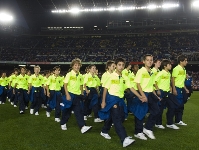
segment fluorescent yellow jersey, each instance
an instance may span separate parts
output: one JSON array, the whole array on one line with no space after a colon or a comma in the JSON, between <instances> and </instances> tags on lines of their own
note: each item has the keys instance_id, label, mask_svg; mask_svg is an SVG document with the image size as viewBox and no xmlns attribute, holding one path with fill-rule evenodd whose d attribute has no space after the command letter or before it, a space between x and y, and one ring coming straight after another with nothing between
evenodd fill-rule
<instances>
[{"instance_id":1,"label":"fluorescent yellow jersey","mask_svg":"<svg viewBox=\"0 0 199 150\"><path fill-rule=\"evenodd\" d=\"M104 87L104 84L109 77L110 77L111 73L107 71L102 75L101 80L102 87Z\"/></svg>"},{"instance_id":2,"label":"fluorescent yellow jersey","mask_svg":"<svg viewBox=\"0 0 199 150\"><path fill-rule=\"evenodd\" d=\"M60 76L62 81L60 84L62 88L64 85L64 79L65 77L64 76Z\"/></svg>"},{"instance_id":3,"label":"fluorescent yellow jersey","mask_svg":"<svg viewBox=\"0 0 199 150\"><path fill-rule=\"evenodd\" d=\"M43 79L43 85L46 86L48 78L45 76Z\"/></svg>"},{"instance_id":4,"label":"fluorescent yellow jersey","mask_svg":"<svg viewBox=\"0 0 199 150\"><path fill-rule=\"evenodd\" d=\"M27 79L27 85L23 88L26 90L28 90L28 86L29 88L28 83L30 76L26 75L25 75Z\"/></svg>"},{"instance_id":5,"label":"fluorescent yellow jersey","mask_svg":"<svg viewBox=\"0 0 199 150\"><path fill-rule=\"evenodd\" d=\"M94 75L94 79L96 80L98 88L101 84L99 77L96 75Z\"/></svg>"},{"instance_id":6,"label":"fluorescent yellow jersey","mask_svg":"<svg viewBox=\"0 0 199 150\"><path fill-rule=\"evenodd\" d=\"M27 75L24 75L24 76L20 74L20 75L17 76L15 84L16 83L17 84L16 88L18 89L22 89L27 90L28 80L28 79Z\"/></svg>"},{"instance_id":7,"label":"fluorescent yellow jersey","mask_svg":"<svg viewBox=\"0 0 199 150\"><path fill-rule=\"evenodd\" d=\"M0 81L0 86L7 86L9 83L9 79L6 77L2 78L1 76Z\"/></svg>"},{"instance_id":8,"label":"fluorescent yellow jersey","mask_svg":"<svg viewBox=\"0 0 199 150\"><path fill-rule=\"evenodd\" d=\"M154 77L155 78L160 71L160 70L155 68L154 66L152 69L152 70ZM154 90L158 90L155 88L154 86ZM155 84L155 83L154 82L154 84Z\"/></svg>"},{"instance_id":9,"label":"fluorescent yellow jersey","mask_svg":"<svg viewBox=\"0 0 199 150\"><path fill-rule=\"evenodd\" d=\"M136 82L134 83L139 83L144 93L145 92L152 92L154 88L153 87L154 82L154 78L152 70L151 70L150 74L145 67L141 67L143 68L139 69L134 80Z\"/></svg>"},{"instance_id":10,"label":"fluorescent yellow jersey","mask_svg":"<svg viewBox=\"0 0 199 150\"><path fill-rule=\"evenodd\" d=\"M29 79L29 83L34 87L42 87L44 83L44 77L41 75L40 74L37 76L34 74L30 76Z\"/></svg>"},{"instance_id":11,"label":"fluorescent yellow jersey","mask_svg":"<svg viewBox=\"0 0 199 150\"><path fill-rule=\"evenodd\" d=\"M63 86L62 83L63 83L63 79L59 76L57 78L54 74L50 76L49 77L47 81L47 85L49 86L49 90L51 90L60 91L62 86Z\"/></svg>"},{"instance_id":12,"label":"fluorescent yellow jersey","mask_svg":"<svg viewBox=\"0 0 199 150\"><path fill-rule=\"evenodd\" d=\"M83 74L82 77L82 84L84 84L84 79L87 73L85 74ZM83 90L85 90L85 89L83 85Z\"/></svg>"},{"instance_id":13,"label":"fluorescent yellow jersey","mask_svg":"<svg viewBox=\"0 0 199 150\"><path fill-rule=\"evenodd\" d=\"M97 81L96 77L91 75L91 73L87 73L89 74L85 74L84 79L84 84L86 84L86 86L91 87L95 87L93 88L97 87Z\"/></svg>"},{"instance_id":14,"label":"fluorescent yellow jersey","mask_svg":"<svg viewBox=\"0 0 199 150\"><path fill-rule=\"evenodd\" d=\"M129 82L127 81L121 76L120 76L115 72L113 72L109 77L104 84L104 87L108 89L109 94L115 96L122 98L124 97L124 92L128 86L125 85L126 82Z\"/></svg>"},{"instance_id":15,"label":"fluorescent yellow jersey","mask_svg":"<svg viewBox=\"0 0 199 150\"><path fill-rule=\"evenodd\" d=\"M130 82L130 86L134 88L136 91L137 89L137 85L134 81L135 77L135 75L132 71L131 73L129 73L128 77Z\"/></svg>"},{"instance_id":16,"label":"fluorescent yellow jersey","mask_svg":"<svg viewBox=\"0 0 199 150\"><path fill-rule=\"evenodd\" d=\"M151 70L152 70L154 76L155 75L156 76L160 71L160 70L155 68L154 66Z\"/></svg>"},{"instance_id":17,"label":"fluorescent yellow jersey","mask_svg":"<svg viewBox=\"0 0 199 150\"><path fill-rule=\"evenodd\" d=\"M129 71L126 69L125 68L122 72L122 77L124 77L124 78L129 76L130 72L131 73L130 69Z\"/></svg>"},{"instance_id":18,"label":"fluorescent yellow jersey","mask_svg":"<svg viewBox=\"0 0 199 150\"><path fill-rule=\"evenodd\" d=\"M15 74L11 75L9 78L9 82L11 82L11 85L9 86L14 87L15 87L15 85L17 77Z\"/></svg>"},{"instance_id":19,"label":"fluorescent yellow jersey","mask_svg":"<svg viewBox=\"0 0 199 150\"><path fill-rule=\"evenodd\" d=\"M81 85L85 84L83 83L84 79L82 74L80 72L79 75L81 79Z\"/></svg>"},{"instance_id":20,"label":"fluorescent yellow jersey","mask_svg":"<svg viewBox=\"0 0 199 150\"><path fill-rule=\"evenodd\" d=\"M179 65L177 66L173 69L172 76L173 77L175 78L175 86L180 88L184 87L184 83L186 78L186 72L185 68L184 68Z\"/></svg>"},{"instance_id":21,"label":"fluorescent yellow jersey","mask_svg":"<svg viewBox=\"0 0 199 150\"><path fill-rule=\"evenodd\" d=\"M155 82L157 82L157 86L160 87L158 88L164 91L169 92L170 90L170 84L171 76L170 72L168 72L164 70L160 71L155 77Z\"/></svg>"},{"instance_id":22,"label":"fluorescent yellow jersey","mask_svg":"<svg viewBox=\"0 0 199 150\"><path fill-rule=\"evenodd\" d=\"M83 80L82 76L79 72L78 74L76 73L72 70L71 72L70 70L70 72L66 74L66 76L64 80L64 83L67 83L67 88L69 92L74 94L79 95L81 94L81 90L80 88L83 84L82 80Z\"/></svg>"}]
</instances>

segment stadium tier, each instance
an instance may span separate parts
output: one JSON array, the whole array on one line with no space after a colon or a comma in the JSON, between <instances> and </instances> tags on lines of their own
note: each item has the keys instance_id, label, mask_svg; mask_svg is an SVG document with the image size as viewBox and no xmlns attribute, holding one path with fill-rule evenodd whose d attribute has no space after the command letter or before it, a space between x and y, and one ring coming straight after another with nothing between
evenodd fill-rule
<instances>
[{"instance_id":1,"label":"stadium tier","mask_svg":"<svg viewBox=\"0 0 199 150\"><path fill-rule=\"evenodd\" d=\"M184 53L188 56L189 61L199 61L199 48L199 39L198 35L184 35L182 34L174 36L153 36L131 37L115 37L107 38L109 37L99 38L62 38L54 36L55 37L1 37L0 40L1 49L1 53L0 57L1 61L13 61L36 62L70 62L74 58L79 58L86 62L105 62L108 60L119 57L123 57L128 61L141 62L143 54L151 53L155 58L161 59L166 58L171 60L175 60L177 55Z\"/></svg>"}]
</instances>

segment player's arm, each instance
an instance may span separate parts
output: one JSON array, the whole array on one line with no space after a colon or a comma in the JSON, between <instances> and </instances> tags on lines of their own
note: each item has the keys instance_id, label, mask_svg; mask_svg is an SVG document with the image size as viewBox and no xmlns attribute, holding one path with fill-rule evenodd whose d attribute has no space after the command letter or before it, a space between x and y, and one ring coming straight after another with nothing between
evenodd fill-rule
<instances>
[{"instance_id":1,"label":"player's arm","mask_svg":"<svg viewBox=\"0 0 199 150\"><path fill-rule=\"evenodd\" d=\"M64 83L64 88L66 96L67 101L68 100L71 100L71 97L68 91L68 87L67 89L68 83Z\"/></svg>"},{"instance_id":2,"label":"player's arm","mask_svg":"<svg viewBox=\"0 0 199 150\"><path fill-rule=\"evenodd\" d=\"M30 77L28 81L28 92L29 94L32 88L32 77Z\"/></svg>"},{"instance_id":3,"label":"player's arm","mask_svg":"<svg viewBox=\"0 0 199 150\"><path fill-rule=\"evenodd\" d=\"M106 96L109 88L110 90L111 86L111 77L109 77L104 84L103 92L102 99L101 107L104 108L106 105Z\"/></svg>"},{"instance_id":4,"label":"player's arm","mask_svg":"<svg viewBox=\"0 0 199 150\"><path fill-rule=\"evenodd\" d=\"M133 87L130 88L131 92L133 92L142 102L146 102L147 100L146 96L143 96L138 93Z\"/></svg>"},{"instance_id":5,"label":"player's arm","mask_svg":"<svg viewBox=\"0 0 199 150\"><path fill-rule=\"evenodd\" d=\"M184 88L187 94L188 92L189 94L189 91L185 85L184 84Z\"/></svg>"},{"instance_id":6,"label":"player's arm","mask_svg":"<svg viewBox=\"0 0 199 150\"><path fill-rule=\"evenodd\" d=\"M47 97L50 97L49 86L51 83L51 77L50 75L46 83L45 90L46 88L46 93Z\"/></svg>"},{"instance_id":7,"label":"player's arm","mask_svg":"<svg viewBox=\"0 0 199 150\"><path fill-rule=\"evenodd\" d=\"M147 102L147 98L142 89L140 83L137 83L137 86L138 90L142 97L144 97L145 101L141 101L143 102Z\"/></svg>"},{"instance_id":8,"label":"player's arm","mask_svg":"<svg viewBox=\"0 0 199 150\"><path fill-rule=\"evenodd\" d=\"M108 89L104 87L103 90L103 94L101 106L103 109L106 105L106 102L105 102Z\"/></svg>"},{"instance_id":9,"label":"player's arm","mask_svg":"<svg viewBox=\"0 0 199 150\"><path fill-rule=\"evenodd\" d=\"M175 77L172 77L171 80L172 86L172 90L174 95L177 95L177 91L175 85Z\"/></svg>"},{"instance_id":10,"label":"player's arm","mask_svg":"<svg viewBox=\"0 0 199 150\"><path fill-rule=\"evenodd\" d=\"M85 92L86 90L87 96L90 92L90 90L88 90L86 84L88 81L88 77L89 76L85 75L84 82L83 86L84 85Z\"/></svg>"}]
</instances>

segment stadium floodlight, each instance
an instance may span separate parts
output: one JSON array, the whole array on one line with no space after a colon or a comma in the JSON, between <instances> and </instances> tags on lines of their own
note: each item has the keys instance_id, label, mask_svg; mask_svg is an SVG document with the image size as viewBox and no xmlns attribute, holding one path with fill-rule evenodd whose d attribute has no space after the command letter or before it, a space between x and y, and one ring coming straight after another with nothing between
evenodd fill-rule
<instances>
[{"instance_id":1,"label":"stadium floodlight","mask_svg":"<svg viewBox=\"0 0 199 150\"><path fill-rule=\"evenodd\" d=\"M69 10L70 13L77 14L81 11L79 8L73 8Z\"/></svg>"},{"instance_id":2,"label":"stadium floodlight","mask_svg":"<svg viewBox=\"0 0 199 150\"><path fill-rule=\"evenodd\" d=\"M128 22L130 21L125 21Z\"/></svg>"},{"instance_id":3,"label":"stadium floodlight","mask_svg":"<svg viewBox=\"0 0 199 150\"><path fill-rule=\"evenodd\" d=\"M111 8L106 9L109 11L115 11L117 9L115 7L111 7Z\"/></svg>"},{"instance_id":4,"label":"stadium floodlight","mask_svg":"<svg viewBox=\"0 0 199 150\"><path fill-rule=\"evenodd\" d=\"M151 4L147 6L147 10L148 9L152 10L157 8L157 5L153 4Z\"/></svg>"},{"instance_id":5,"label":"stadium floodlight","mask_svg":"<svg viewBox=\"0 0 199 150\"><path fill-rule=\"evenodd\" d=\"M141 7L137 7L135 8L139 10L142 9L147 9L147 6L142 6Z\"/></svg>"},{"instance_id":6,"label":"stadium floodlight","mask_svg":"<svg viewBox=\"0 0 199 150\"><path fill-rule=\"evenodd\" d=\"M163 4L162 7L163 8L167 9L170 8L174 8L179 7L179 4L176 4L172 3L174 4L170 3L165 3L167 4Z\"/></svg>"},{"instance_id":7,"label":"stadium floodlight","mask_svg":"<svg viewBox=\"0 0 199 150\"><path fill-rule=\"evenodd\" d=\"M126 9L122 6L121 6L116 9L120 11L122 11Z\"/></svg>"},{"instance_id":8,"label":"stadium floodlight","mask_svg":"<svg viewBox=\"0 0 199 150\"><path fill-rule=\"evenodd\" d=\"M122 5L118 7L113 7L115 6L102 8L97 7L93 8L88 8L82 9L78 8L74 8L67 10L63 9L65 10L53 10L50 12L55 13L71 13L76 14L80 12L92 12L109 11L129 11L137 9L138 10L142 10L147 9L151 10L155 9L159 9L163 8L163 9L179 7L180 6L179 3L164 3L161 5L150 4L147 6L148 5L144 6L136 6L138 7L132 6L122 6ZM199 6L197 2L194 3L195 6Z\"/></svg>"},{"instance_id":9,"label":"stadium floodlight","mask_svg":"<svg viewBox=\"0 0 199 150\"><path fill-rule=\"evenodd\" d=\"M103 11L103 9L101 8L95 8L93 9L91 10L96 12L99 11Z\"/></svg>"},{"instance_id":10,"label":"stadium floodlight","mask_svg":"<svg viewBox=\"0 0 199 150\"><path fill-rule=\"evenodd\" d=\"M97 28L97 26L93 26L96 28Z\"/></svg>"},{"instance_id":11,"label":"stadium floodlight","mask_svg":"<svg viewBox=\"0 0 199 150\"><path fill-rule=\"evenodd\" d=\"M4 23L8 22L11 22L13 20L13 16L10 15L6 13L2 12L1 14L0 12L0 22L6 22Z\"/></svg>"},{"instance_id":12,"label":"stadium floodlight","mask_svg":"<svg viewBox=\"0 0 199 150\"><path fill-rule=\"evenodd\" d=\"M199 7L199 1L194 1L192 4L193 7Z\"/></svg>"},{"instance_id":13,"label":"stadium floodlight","mask_svg":"<svg viewBox=\"0 0 199 150\"><path fill-rule=\"evenodd\" d=\"M125 7L121 6L115 9L120 11L129 10L134 10L136 8L132 6L133 7Z\"/></svg>"}]
</instances>

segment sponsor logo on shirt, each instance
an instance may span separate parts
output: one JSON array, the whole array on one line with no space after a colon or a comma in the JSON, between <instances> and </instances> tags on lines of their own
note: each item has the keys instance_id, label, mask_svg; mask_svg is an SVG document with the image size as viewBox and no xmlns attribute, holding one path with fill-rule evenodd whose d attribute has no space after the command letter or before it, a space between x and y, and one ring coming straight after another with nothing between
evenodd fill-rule
<instances>
[{"instance_id":1,"label":"sponsor logo on shirt","mask_svg":"<svg viewBox=\"0 0 199 150\"><path fill-rule=\"evenodd\" d=\"M72 76L71 75L70 80L72 80L76 81L76 77Z\"/></svg>"},{"instance_id":2,"label":"sponsor logo on shirt","mask_svg":"<svg viewBox=\"0 0 199 150\"><path fill-rule=\"evenodd\" d=\"M111 84L120 84L120 81L118 80L111 80Z\"/></svg>"},{"instance_id":3,"label":"sponsor logo on shirt","mask_svg":"<svg viewBox=\"0 0 199 150\"><path fill-rule=\"evenodd\" d=\"M162 79L169 79L169 76L162 76Z\"/></svg>"},{"instance_id":4,"label":"sponsor logo on shirt","mask_svg":"<svg viewBox=\"0 0 199 150\"><path fill-rule=\"evenodd\" d=\"M89 82L93 80L92 78L88 78L88 80Z\"/></svg>"},{"instance_id":5,"label":"sponsor logo on shirt","mask_svg":"<svg viewBox=\"0 0 199 150\"><path fill-rule=\"evenodd\" d=\"M142 74L142 78L150 78L150 76L147 72L147 74Z\"/></svg>"}]
</instances>

